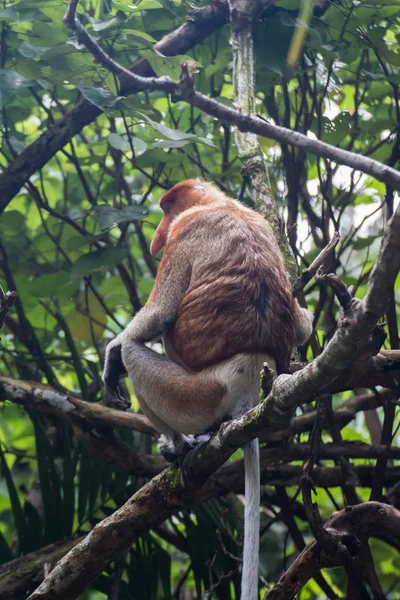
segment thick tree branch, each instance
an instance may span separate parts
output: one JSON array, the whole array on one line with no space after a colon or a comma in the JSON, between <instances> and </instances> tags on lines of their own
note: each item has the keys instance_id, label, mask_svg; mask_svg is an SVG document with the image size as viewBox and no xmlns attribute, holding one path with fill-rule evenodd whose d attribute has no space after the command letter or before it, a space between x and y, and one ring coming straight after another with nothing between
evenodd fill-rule
<instances>
[{"instance_id":1,"label":"thick tree branch","mask_svg":"<svg viewBox=\"0 0 400 600\"><path fill-rule=\"evenodd\" d=\"M255 69L253 31L254 20L260 8L259 3L254 0L230 0L232 36L234 102L238 112L243 115L255 116ZM256 208L267 220L271 224L278 242L284 246L283 227L273 195L265 162L256 134L235 129L235 143L242 166L242 176L249 181L254 204ZM292 258L292 267L296 268ZM284 247L285 255L289 254Z\"/></svg>"},{"instance_id":2,"label":"thick tree branch","mask_svg":"<svg viewBox=\"0 0 400 600\"><path fill-rule=\"evenodd\" d=\"M148 476L158 474L167 464L161 456L144 455L136 452L119 441L115 435L110 425L128 425L143 432L154 434L154 430L143 416L130 413L126 414L125 418L120 418L120 412L94 403L85 402L61 393L34 382L17 381L3 376L0 380L0 401L9 399L24 406L50 414L60 415L67 419L72 426L78 438L93 452L99 457L105 460L117 469Z\"/></svg>"},{"instance_id":3,"label":"thick tree branch","mask_svg":"<svg viewBox=\"0 0 400 600\"><path fill-rule=\"evenodd\" d=\"M381 246L380 253L370 276L368 292L363 302L365 311L377 315L383 315L387 308L396 278L400 269L400 202L395 212L386 226L383 242Z\"/></svg>"},{"instance_id":4,"label":"thick tree branch","mask_svg":"<svg viewBox=\"0 0 400 600\"><path fill-rule=\"evenodd\" d=\"M63 556L74 546L80 542L82 538L60 542L50 545L0 566L0 587L3 600L12 600L18 595L32 589L33 585L39 585L43 579L45 565L53 564ZM219 497L234 492L243 495L243 460L233 464L229 464L209 479L196 495L195 503L201 503L212 498ZM290 486L299 484L301 474L300 467L295 467L288 465L264 468L262 474L262 483ZM313 479L319 487L338 486L344 484L339 468L315 468L313 474ZM356 473L360 480L360 486L369 487L373 477L373 467L358 467ZM399 469L389 468L385 475L385 485L390 485L397 481L399 476ZM262 498L268 504L274 504L280 507L280 498L264 492ZM300 503L296 508L296 515L304 520L305 516ZM261 466L265 466L263 460ZM175 543L174 539L169 542Z\"/></svg>"},{"instance_id":5,"label":"thick tree branch","mask_svg":"<svg viewBox=\"0 0 400 600\"><path fill-rule=\"evenodd\" d=\"M175 465L157 476L140 490L119 510L96 526L82 543L78 544L68 555L61 560L31 598L72 598L85 588L101 571L117 552L124 550L146 528L162 521L175 510L193 501L198 490L210 475L223 465L235 449L257 436L263 427L272 432L287 425L291 418L294 408L309 401L332 385L355 361L360 352L365 354L364 348L369 345L378 319L385 312L386 304L381 301L378 313L365 312L362 302L354 299L339 320L338 329L328 346L311 364L291 375L281 375L275 381L268 399L238 419L223 424L210 441L184 456L180 470ZM389 226L375 272L380 272L380 262L384 262L395 241L390 229L396 227L392 222ZM397 263L391 265L385 265L386 275L392 279L397 273ZM375 276L371 276L369 291L374 289L378 280Z\"/></svg>"},{"instance_id":6,"label":"thick tree branch","mask_svg":"<svg viewBox=\"0 0 400 600\"><path fill-rule=\"evenodd\" d=\"M45 566L54 564L82 539L82 537L71 540L65 540L52 544L6 563L0 566L0 587L2 600L15 600L18 596L31 589L42 581L45 575Z\"/></svg>"},{"instance_id":7,"label":"thick tree branch","mask_svg":"<svg viewBox=\"0 0 400 600\"><path fill-rule=\"evenodd\" d=\"M344 510L334 514L324 527L335 533L343 545L348 549L351 555L354 551L359 539L365 540L371 537L378 537L400 550L400 513L396 508L376 502L367 502L353 507L348 507ZM284 600L294 597L314 574L324 567L333 567L342 564L341 556L334 553L328 554L321 553L321 548L316 542L312 540L284 574L276 586L267 595L268 600Z\"/></svg>"},{"instance_id":8,"label":"thick tree branch","mask_svg":"<svg viewBox=\"0 0 400 600\"><path fill-rule=\"evenodd\" d=\"M48 414L65 417L71 421L75 418L80 419L85 419L87 423L96 426L116 426L134 430L154 436L158 435L156 429L144 415L112 409L99 403L92 403L83 401L71 395L65 395L50 387L40 383L17 380L8 377L0 376L0 401L9 400L25 407Z\"/></svg>"}]
</instances>

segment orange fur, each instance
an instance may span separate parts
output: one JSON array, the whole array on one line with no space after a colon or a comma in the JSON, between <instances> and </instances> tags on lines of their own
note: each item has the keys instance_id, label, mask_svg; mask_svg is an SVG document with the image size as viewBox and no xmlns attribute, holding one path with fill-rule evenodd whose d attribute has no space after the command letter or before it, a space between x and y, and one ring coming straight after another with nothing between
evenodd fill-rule
<instances>
[{"instance_id":1,"label":"orange fur","mask_svg":"<svg viewBox=\"0 0 400 600\"><path fill-rule=\"evenodd\" d=\"M242 352L250 352L268 354L274 358L279 372L287 371L291 352L295 341L295 317L296 307L282 256L270 226L261 216L224 195L210 184L190 179L173 187L161 200L160 204L166 212L160 227L167 234L165 250L154 289L149 302L156 301L160 281L167 277L175 262L180 260L181 239L185 241L186 252L193 252L194 263L191 274L189 287L185 292L176 321L167 333L168 342L187 367L194 371L198 371Z\"/></svg>"}]
</instances>

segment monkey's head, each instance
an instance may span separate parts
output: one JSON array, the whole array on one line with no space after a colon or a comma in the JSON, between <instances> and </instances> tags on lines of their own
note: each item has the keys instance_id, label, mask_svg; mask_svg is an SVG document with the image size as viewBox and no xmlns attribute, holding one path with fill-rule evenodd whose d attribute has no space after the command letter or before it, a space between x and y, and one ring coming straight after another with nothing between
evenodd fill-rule
<instances>
[{"instance_id":1,"label":"monkey's head","mask_svg":"<svg viewBox=\"0 0 400 600\"><path fill-rule=\"evenodd\" d=\"M195 179L190 179L179 183L172 187L167 193L163 195L160 201L160 206L164 212L164 216L157 229L150 247L150 251L153 257L163 248L167 241L169 228L176 217L183 212L197 205L206 205L218 201L223 194L213 184Z\"/></svg>"}]
</instances>

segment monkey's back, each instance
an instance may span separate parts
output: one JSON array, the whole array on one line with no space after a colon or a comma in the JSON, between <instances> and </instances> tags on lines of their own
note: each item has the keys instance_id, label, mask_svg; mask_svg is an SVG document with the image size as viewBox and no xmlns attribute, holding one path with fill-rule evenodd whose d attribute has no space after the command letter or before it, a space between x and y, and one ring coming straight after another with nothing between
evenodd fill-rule
<instances>
[{"instance_id":1,"label":"monkey's back","mask_svg":"<svg viewBox=\"0 0 400 600\"><path fill-rule=\"evenodd\" d=\"M191 263L190 283L182 302L176 322L168 335L168 340L177 354L190 369L197 371L243 352L250 352L268 354L276 360L279 373L287 370L295 336L294 303L289 280L282 256L270 226L261 216L233 201L229 200L219 207L193 209L179 219L179 226L172 226L168 243L180 245Z\"/></svg>"}]
</instances>

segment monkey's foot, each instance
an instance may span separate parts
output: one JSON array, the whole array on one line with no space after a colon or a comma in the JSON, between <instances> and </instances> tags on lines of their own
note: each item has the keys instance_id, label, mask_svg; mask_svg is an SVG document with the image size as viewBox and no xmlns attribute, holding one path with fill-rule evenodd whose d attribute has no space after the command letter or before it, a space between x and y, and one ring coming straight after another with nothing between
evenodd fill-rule
<instances>
[{"instance_id":1,"label":"monkey's foot","mask_svg":"<svg viewBox=\"0 0 400 600\"><path fill-rule=\"evenodd\" d=\"M195 436L196 441L196 445L199 445L205 443L209 441L213 434L213 432L209 432L205 433L197 434Z\"/></svg>"},{"instance_id":2,"label":"monkey's foot","mask_svg":"<svg viewBox=\"0 0 400 600\"><path fill-rule=\"evenodd\" d=\"M118 387L112 388L105 384L105 392L107 403L113 408L119 409L125 411L131 407L131 403L129 399L124 398L120 392Z\"/></svg>"},{"instance_id":3,"label":"monkey's foot","mask_svg":"<svg viewBox=\"0 0 400 600\"><path fill-rule=\"evenodd\" d=\"M158 446L160 452L169 462L173 462L177 460L195 447L196 447L198 443L195 437L191 435L176 434L173 439L162 434L159 439Z\"/></svg>"}]
</instances>

